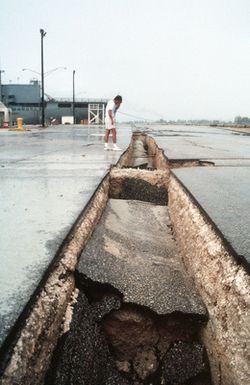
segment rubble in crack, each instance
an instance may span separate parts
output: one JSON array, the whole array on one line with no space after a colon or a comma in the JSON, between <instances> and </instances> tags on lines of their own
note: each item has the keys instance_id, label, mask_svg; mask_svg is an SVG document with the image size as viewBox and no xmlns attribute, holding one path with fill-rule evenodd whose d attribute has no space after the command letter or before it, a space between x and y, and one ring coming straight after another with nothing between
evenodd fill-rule
<instances>
[{"instance_id":1,"label":"rubble in crack","mask_svg":"<svg viewBox=\"0 0 250 385\"><path fill-rule=\"evenodd\" d=\"M199 333L202 323L196 320L192 317L187 317L183 315L172 314L168 316L160 317L141 308L134 305L135 306L124 306L119 310L114 311L105 317L102 323L104 331L107 336L113 356L116 361L117 368L132 379L133 384L185 384L187 380L192 380L191 384L195 384L199 376L206 378L209 385L209 369L204 354L204 346L199 342Z\"/></svg>"},{"instance_id":2,"label":"rubble in crack","mask_svg":"<svg viewBox=\"0 0 250 385\"><path fill-rule=\"evenodd\" d=\"M145 384L160 385L167 385L184 384L197 385L200 378L204 379L202 384L210 384L209 375L209 370L204 352L204 347L199 341L199 331L203 324L200 319L182 314L171 314L167 316L160 316L141 307L134 305L125 305L117 295L117 290L100 285L82 277L78 278L80 292L73 306L73 313L69 329L62 335L54 352L50 368L46 376L45 385L101 385L141 385Z\"/></svg>"},{"instance_id":3,"label":"rubble in crack","mask_svg":"<svg viewBox=\"0 0 250 385\"><path fill-rule=\"evenodd\" d=\"M107 313L120 306L118 298L105 297L102 301L95 304L89 304L86 296L81 291L74 306L73 315L69 331L62 335L54 352L50 368L46 376L45 385L66 385L70 384L75 385L97 385L101 384L106 385L130 385L131 383L122 376L117 369L114 361L109 351L108 345L104 334L102 331L98 321Z\"/></svg>"}]
</instances>

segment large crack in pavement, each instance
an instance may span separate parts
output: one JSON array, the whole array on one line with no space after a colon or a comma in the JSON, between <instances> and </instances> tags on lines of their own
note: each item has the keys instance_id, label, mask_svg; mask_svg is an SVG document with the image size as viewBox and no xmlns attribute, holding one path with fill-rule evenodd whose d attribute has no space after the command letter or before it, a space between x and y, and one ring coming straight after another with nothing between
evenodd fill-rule
<instances>
[{"instance_id":1,"label":"large crack in pavement","mask_svg":"<svg viewBox=\"0 0 250 385\"><path fill-rule=\"evenodd\" d=\"M207 320L206 310L190 279L186 275L173 236L167 206L161 206L146 202L110 199L101 219L81 256L76 272L76 284L81 293L74 307L73 317L69 331L61 337L47 379L46 385L81 384L102 385L115 384L160 384L197 384L202 377L202 384L210 384L205 349L199 339L199 332Z\"/></svg>"}]
</instances>

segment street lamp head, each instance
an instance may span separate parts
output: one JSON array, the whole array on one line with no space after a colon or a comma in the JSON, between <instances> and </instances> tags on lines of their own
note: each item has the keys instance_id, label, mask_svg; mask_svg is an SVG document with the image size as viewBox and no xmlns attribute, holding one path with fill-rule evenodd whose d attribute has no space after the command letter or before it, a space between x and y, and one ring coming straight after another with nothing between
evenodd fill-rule
<instances>
[{"instance_id":1,"label":"street lamp head","mask_svg":"<svg viewBox=\"0 0 250 385\"><path fill-rule=\"evenodd\" d=\"M41 36L44 37L45 36L47 32L46 32L42 29L40 29Z\"/></svg>"},{"instance_id":2,"label":"street lamp head","mask_svg":"<svg viewBox=\"0 0 250 385\"><path fill-rule=\"evenodd\" d=\"M22 71L29 71L34 73L38 75L41 75L39 72L28 68L23 68Z\"/></svg>"}]
</instances>

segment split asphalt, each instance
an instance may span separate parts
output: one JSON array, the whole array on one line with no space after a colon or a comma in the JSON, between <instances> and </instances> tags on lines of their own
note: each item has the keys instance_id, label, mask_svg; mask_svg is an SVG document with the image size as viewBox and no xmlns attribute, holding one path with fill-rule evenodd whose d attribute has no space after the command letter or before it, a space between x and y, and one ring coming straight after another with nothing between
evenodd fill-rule
<instances>
[{"instance_id":1,"label":"split asphalt","mask_svg":"<svg viewBox=\"0 0 250 385\"><path fill-rule=\"evenodd\" d=\"M57 126L46 129L35 129L25 132L0 131L0 216L1 220L0 243L1 262L0 279L0 346L1 346L36 289L63 241L111 165L117 162L122 152L103 151L103 127L91 128L87 126ZM197 159L211 162L215 166L179 169L171 170L204 210L218 228L248 269L250 262L250 212L250 135L227 129L211 127L149 125L138 127L153 137L169 159ZM125 125L120 127L117 144L125 151L131 139L131 128Z\"/></svg>"}]
</instances>

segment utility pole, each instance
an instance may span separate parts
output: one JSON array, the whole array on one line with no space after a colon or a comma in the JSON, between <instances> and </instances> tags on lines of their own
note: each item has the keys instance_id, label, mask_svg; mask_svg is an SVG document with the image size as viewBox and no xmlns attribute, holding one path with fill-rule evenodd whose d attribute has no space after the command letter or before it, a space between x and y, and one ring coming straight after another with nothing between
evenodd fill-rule
<instances>
[{"instance_id":1,"label":"utility pole","mask_svg":"<svg viewBox=\"0 0 250 385\"><path fill-rule=\"evenodd\" d=\"M73 101L72 105L73 109L73 124L75 124L75 72L77 71L73 70Z\"/></svg>"},{"instance_id":2,"label":"utility pole","mask_svg":"<svg viewBox=\"0 0 250 385\"><path fill-rule=\"evenodd\" d=\"M0 69L0 103L2 100L2 85L1 78L1 74L5 72L5 71Z\"/></svg>"},{"instance_id":3,"label":"utility pole","mask_svg":"<svg viewBox=\"0 0 250 385\"><path fill-rule=\"evenodd\" d=\"M41 39L41 85L42 91L41 100L42 118L42 127L45 127L45 111L44 94L44 65L43 48L43 38L45 37L46 33L43 29L40 29Z\"/></svg>"}]
</instances>

